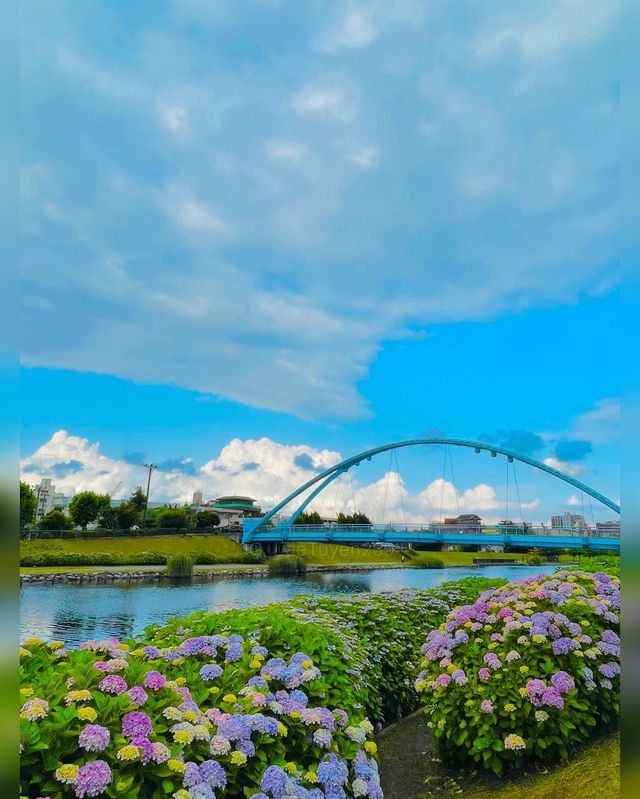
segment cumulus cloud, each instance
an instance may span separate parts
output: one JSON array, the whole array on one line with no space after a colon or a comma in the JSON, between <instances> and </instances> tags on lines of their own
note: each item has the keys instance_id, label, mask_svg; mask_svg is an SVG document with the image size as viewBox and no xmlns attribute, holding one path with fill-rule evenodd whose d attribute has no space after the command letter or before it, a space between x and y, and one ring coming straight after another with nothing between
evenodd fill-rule
<instances>
[{"instance_id":1,"label":"cumulus cloud","mask_svg":"<svg viewBox=\"0 0 640 799\"><path fill-rule=\"evenodd\" d=\"M267 510L322 471L338 463L343 458L339 452L305 445L285 445L266 437L259 439L234 439L221 449L217 457L198 465L188 458L183 457L160 462L152 475L151 500L181 503L190 501L194 490L201 490L207 499L234 493L253 496ZM439 478L410 493L398 471L391 470L369 483L360 482L357 475L340 477L313 501L312 508L330 518L341 512L365 511L376 522L422 523L463 512L478 512L489 522L497 521L502 503L493 486L483 483L457 490L452 482ZM111 493L120 484L119 495L126 496L145 481L147 472L142 464L128 462L124 457L112 458L102 452L99 443L60 430L21 463L21 478L31 484L37 484L44 476L53 478L57 490L69 495L81 490ZM523 510L536 508L540 501L533 499L523 502Z\"/></svg>"},{"instance_id":2,"label":"cumulus cloud","mask_svg":"<svg viewBox=\"0 0 640 799\"><path fill-rule=\"evenodd\" d=\"M544 459L545 465L552 467L559 471L563 472L572 477L580 477L585 473L585 469L581 465L560 460L556 457L551 456Z\"/></svg>"}]
</instances>

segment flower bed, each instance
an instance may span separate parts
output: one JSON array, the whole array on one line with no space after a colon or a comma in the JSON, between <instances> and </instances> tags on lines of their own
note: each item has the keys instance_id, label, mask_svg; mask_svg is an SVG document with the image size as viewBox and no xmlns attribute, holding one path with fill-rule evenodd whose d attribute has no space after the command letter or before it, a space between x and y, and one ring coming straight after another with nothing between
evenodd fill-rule
<instances>
[{"instance_id":1,"label":"flower bed","mask_svg":"<svg viewBox=\"0 0 640 799\"><path fill-rule=\"evenodd\" d=\"M483 593L474 604L455 609L443 624L429 634L423 648L425 659L415 686L423 695L431 725L442 752L448 760L470 760L498 773L522 765L524 760L567 758L571 749L597 731L617 723L619 712L620 641L618 636L620 595L618 578L605 573L561 570L549 578L542 575L508 584L502 588Z\"/></svg>"},{"instance_id":2,"label":"flower bed","mask_svg":"<svg viewBox=\"0 0 640 799\"><path fill-rule=\"evenodd\" d=\"M429 629L451 610L443 597L458 601L476 596L487 580L464 581L455 591L417 592L316 599L301 597L289 604L217 614L200 614L159 627L150 627L139 640L88 642L79 650L67 652L61 643L26 642L22 655L21 758L24 796L57 798L93 796L210 799L223 788L225 798L279 799L283 795L312 799L343 797L381 797L368 715L380 720L397 695L398 707L415 705L416 697L409 689L409 673L417 667L420 642Z\"/></svg>"},{"instance_id":3,"label":"flower bed","mask_svg":"<svg viewBox=\"0 0 640 799\"><path fill-rule=\"evenodd\" d=\"M287 660L271 657L257 635L247 638L237 635L185 636L178 645L165 648L146 646L134 649L115 641L87 642L80 651L69 653L56 643L28 642L24 649L21 723L23 795L31 797L98 796L194 799L212 799L219 790L228 798L278 799L284 795L312 799L332 796L381 798L374 743L368 739L373 728L364 717L351 717L341 708L311 703L308 688L322 676L308 654L297 652Z\"/></svg>"}]
</instances>

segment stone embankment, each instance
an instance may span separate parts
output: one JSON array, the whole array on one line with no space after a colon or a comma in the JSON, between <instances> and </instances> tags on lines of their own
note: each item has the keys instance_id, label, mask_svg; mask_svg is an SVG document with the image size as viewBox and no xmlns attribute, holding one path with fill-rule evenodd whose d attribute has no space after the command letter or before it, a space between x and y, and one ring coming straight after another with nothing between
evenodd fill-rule
<instances>
[{"instance_id":1,"label":"stone embankment","mask_svg":"<svg viewBox=\"0 0 640 799\"><path fill-rule=\"evenodd\" d=\"M78 572L71 569L67 572L43 573L28 573L20 575L20 585L29 584L95 584L117 582L151 582L170 581L178 579L169 577L164 570L119 570L115 569L110 571L103 570L92 572ZM236 568L232 567L212 570L200 567L195 570L191 579L195 582L203 582L223 578L244 576L259 577L268 577L268 571L266 565L248 568ZM334 572L339 571L348 572L369 571L381 568L402 568L401 564L361 564L355 565L308 566L306 570L307 574L315 572Z\"/></svg>"}]
</instances>

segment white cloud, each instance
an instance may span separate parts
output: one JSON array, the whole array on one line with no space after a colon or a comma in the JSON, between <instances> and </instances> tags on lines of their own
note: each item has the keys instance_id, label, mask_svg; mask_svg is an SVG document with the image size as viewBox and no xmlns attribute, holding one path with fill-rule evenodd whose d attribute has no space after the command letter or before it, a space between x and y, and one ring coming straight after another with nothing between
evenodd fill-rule
<instances>
[{"instance_id":1,"label":"white cloud","mask_svg":"<svg viewBox=\"0 0 640 799\"><path fill-rule=\"evenodd\" d=\"M312 4L282 4L278 38L263 36L255 51L256 24L243 3L190 0L132 30L121 31L122 16L101 15L105 37L88 40L77 17L48 10L25 21L25 108L44 122L28 129L25 149L34 159L23 171L22 268L26 295L50 299L51 307L25 313L24 362L58 368L97 371L148 383L171 383L261 407L311 417L353 418L368 412L359 388L381 348L419 326L494 318L502 314L579 301L583 295L609 290L615 277L617 219L615 60L606 56L616 47L594 2L585 0L585 21L566 4L545 3L540 13L525 4L471 4L462 24L449 5L407 0L335 3L333 9L310 10ZM312 48L322 31L344 31L360 44L376 31L368 47L329 55ZM545 71L533 55L544 51L554 12L566 15L559 33L570 40L569 50L552 41L553 68ZM125 35L130 58L116 60L103 43ZM210 47L209 39L234 30L239 50ZM477 40L502 32L481 61L470 57ZM64 102L37 106L52 91ZM525 57L507 58L510 40ZM590 54L585 29L598 48ZM428 36L417 27L428 22Z\"/></svg>"},{"instance_id":2,"label":"white cloud","mask_svg":"<svg viewBox=\"0 0 640 799\"><path fill-rule=\"evenodd\" d=\"M322 469L340 461L340 454L303 445L291 446L277 443L267 438L256 440L233 440L222 449L218 457L205 463L191 474L175 469L158 469L153 472L151 498L155 500L181 503L190 501L194 490L201 489L208 499L228 493L250 494L266 507L273 505ZM91 443L86 438L70 435L66 430L59 430L48 441L21 462L22 479L33 485L43 477L51 477L57 490L69 495L80 490L91 490L109 494L118 483L123 483L118 494L124 497L144 482L146 471L143 467L131 464L123 459L111 458L101 452L99 443ZM193 463L190 459L182 459L188 466ZM65 475L64 464L68 464L69 470Z\"/></svg>"},{"instance_id":3,"label":"white cloud","mask_svg":"<svg viewBox=\"0 0 640 799\"><path fill-rule=\"evenodd\" d=\"M378 149L373 146L363 146L351 151L347 157L349 161L365 169L370 169L376 165L378 158Z\"/></svg>"},{"instance_id":4,"label":"white cloud","mask_svg":"<svg viewBox=\"0 0 640 799\"><path fill-rule=\"evenodd\" d=\"M576 495L572 494L567 501L568 506L579 506L583 504L582 500Z\"/></svg>"},{"instance_id":5,"label":"white cloud","mask_svg":"<svg viewBox=\"0 0 640 799\"><path fill-rule=\"evenodd\" d=\"M575 478L582 476L585 472L585 468L578 464L565 461L561 461L555 457L549 457L544 459L544 464Z\"/></svg>"},{"instance_id":6,"label":"white cloud","mask_svg":"<svg viewBox=\"0 0 640 799\"><path fill-rule=\"evenodd\" d=\"M329 118L342 122L348 122L356 116L356 107L352 100L346 97L343 91L337 88L315 87L308 87L297 92L292 99L292 107L300 115L310 115Z\"/></svg>"},{"instance_id":7,"label":"white cloud","mask_svg":"<svg viewBox=\"0 0 640 799\"><path fill-rule=\"evenodd\" d=\"M269 157L274 160L289 163L293 165L299 165L303 163L308 159L309 155L307 147L298 141L284 141L275 141L267 143L267 153Z\"/></svg>"},{"instance_id":8,"label":"white cloud","mask_svg":"<svg viewBox=\"0 0 640 799\"><path fill-rule=\"evenodd\" d=\"M199 489L208 498L234 493L253 496L266 509L272 507L317 474L343 460L340 452L303 445L284 445L264 436L260 439L234 439L222 448L218 456L197 467L190 458L181 458L182 468L177 463L153 471L151 500L183 503L191 500L193 491ZM396 522L423 523L460 512L477 512L490 521L498 520L496 512L502 505L493 486L483 483L461 490L456 497L456 490L452 482L436 479L414 494L409 493L401 476L393 470L370 483L360 484L358 475L341 477L313 501L312 508L331 518L341 511L351 513L355 509L365 511L377 523ZM145 481L146 470L121 458L112 458L102 452L99 444L60 429L48 441L21 462L21 478L32 485L38 483L42 477L51 477L57 490L68 495L83 489L109 494L121 482L118 497L126 496ZM522 504L525 510L537 507L538 499Z\"/></svg>"},{"instance_id":9,"label":"white cloud","mask_svg":"<svg viewBox=\"0 0 640 799\"><path fill-rule=\"evenodd\" d=\"M343 48L361 48L371 43L377 35L377 31L371 19L363 10L356 9L348 12L340 22L324 37L320 41L318 46L321 51L330 52Z\"/></svg>"},{"instance_id":10,"label":"white cloud","mask_svg":"<svg viewBox=\"0 0 640 799\"><path fill-rule=\"evenodd\" d=\"M225 235L229 234L229 227L222 217L217 208L199 201L180 190L170 189L162 201L167 214L175 224L189 231L202 234Z\"/></svg>"},{"instance_id":11,"label":"white cloud","mask_svg":"<svg viewBox=\"0 0 640 799\"><path fill-rule=\"evenodd\" d=\"M475 44L475 51L481 59L493 59L514 48L525 60L540 61L564 55L572 48L587 45L602 34L604 29L611 25L618 14L619 4L613 0L547 0L529 7L529 13L521 14L519 9L512 10L508 5L502 7L502 13L492 20L492 28L479 37Z\"/></svg>"},{"instance_id":12,"label":"white cloud","mask_svg":"<svg viewBox=\"0 0 640 799\"><path fill-rule=\"evenodd\" d=\"M186 108L180 105L172 105L163 108L160 113L162 124L170 131L175 134L179 134L183 135L187 133L190 127L189 122L189 116Z\"/></svg>"},{"instance_id":13,"label":"white cloud","mask_svg":"<svg viewBox=\"0 0 640 799\"><path fill-rule=\"evenodd\" d=\"M620 434L621 407L619 398L606 398L597 402L594 408L576 418L570 432L572 438L585 439L597 444L604 444L619 440Z\"/></svg>"}]
</instances>

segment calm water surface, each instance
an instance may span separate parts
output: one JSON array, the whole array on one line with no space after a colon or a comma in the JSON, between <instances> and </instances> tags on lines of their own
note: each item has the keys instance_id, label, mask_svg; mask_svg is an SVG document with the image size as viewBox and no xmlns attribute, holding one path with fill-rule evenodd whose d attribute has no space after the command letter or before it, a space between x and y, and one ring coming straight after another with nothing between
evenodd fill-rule
<instances>
[{"instance_id":1,"label":"calm water surface","mask_svg":"<svg viewBox=\"0 0 640 799\"><path fill-rule=\"evenodd\" d=\"M186 615L199 610L220 611L284 601L300 594L340 594L434 587L444 582L470 576L515 579L535 574L552 572L557 566L519 567L497 566L477 568L453 568L433 570L409 569L382 569L365 572L329 572L313 573L303 577L262 578L253 576L225 577L211 582L177 585L126 583L71 585L24 585L20 591L21 639L33 635L48 639L60 639L72 647L89 638L124 637L139 633L150 623L162 623L177 615Z\"/></svg>"}]
</instances>

